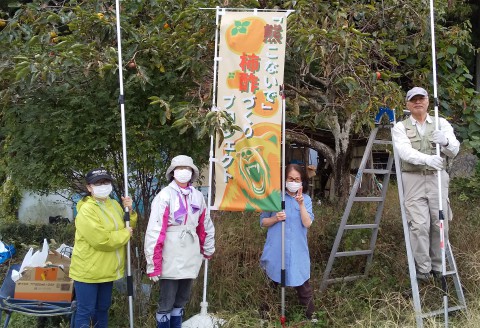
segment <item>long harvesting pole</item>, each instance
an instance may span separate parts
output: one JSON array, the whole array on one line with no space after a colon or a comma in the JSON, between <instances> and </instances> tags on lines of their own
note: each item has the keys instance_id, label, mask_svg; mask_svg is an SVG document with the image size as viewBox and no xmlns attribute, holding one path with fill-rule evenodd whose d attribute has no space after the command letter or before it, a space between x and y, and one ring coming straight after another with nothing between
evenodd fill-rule
<instances>
[{"instance_id":1,"label":"long harvesting pole","mask_svg":"<svg viewBox=\"0 0 480 328\"><path fill-rule=\"evenodd\" d=\"M438 187L439 209L440 239L440 243L442 263L442 280L441 278L443 295L444 315L444 319L445 327L448 327L448 301L446 277L445 241L445 236L442 194L442 190L441 181L442 177L441 170L438 170L437 179L438 177ZM433 86L434 101L435 123L435 130L439 130L438 103L439 105L437 94L437 84L436 61L435 39L434 22L434 5L433 0L430 0L430 22L432 54L432 64ZM437 142L436 147L436 155L440 156L440 146Z\"/></svg>"},{"instance_id":2,"label":"long harvesting pole","mask_svg":"<svg viewBox=\"0 0 480 328\"><path fill-rule=\"evenodd\" d=\"M125 197L128 197L128 171L127 162L126 139L125 109L125 100L123 86L123 70L122 57L121 40L120 17L120 9L119 0L115 0L115 4L116 18L116 22L118 57L119 87L120 91L119 98L119 102L121 113L122 140L123 158L124 184L124 193ZM131 263L130 240L129 240L126 246L127 250L127 289L129 305L129 318L130 328L134 328L133 319L133 280L131 272ZM124 216L125 224L128 229L130 226L130 215L128 207L126 206Z\"/></svg>"},{"instance_id":3,"label":"long harvesting pole","mask_svg":"<svg viewBox=\"0 0 480 328\"><path fill-rule=\"evenodd\" d=\"M282 224L281 228L281 315L280 322L283 328L286 323L285 310L285 292L286 282L285 259L285 220L283 220L281 224ZM281 176L281 180L282 200L281 205L282 211L285 211L285 138L285 134L286 102L285 98L284 85L282 85L280 91L282 99L282 147Z\"/></svg>"}]
</instances>

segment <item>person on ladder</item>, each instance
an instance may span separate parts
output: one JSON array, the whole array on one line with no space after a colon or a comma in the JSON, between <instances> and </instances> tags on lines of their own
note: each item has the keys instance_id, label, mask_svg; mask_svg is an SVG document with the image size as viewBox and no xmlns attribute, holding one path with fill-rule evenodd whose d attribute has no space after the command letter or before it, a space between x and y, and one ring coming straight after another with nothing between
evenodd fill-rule
<instances>
[{"instance_id":1,"label":"person on ladder","mask_svg":"<svg viewBox=\"0 0 480 328\"><path fill-rule=\"evenodd\" d=\"M395 148L401 160L401 165L405 205L410 234L411 246L416 265L417 279L424 281L429 281L431 277L440 278L442 274L442 258L440 244L438 185L438 178L437 174L441 174L442 199L444 222L445 241L448 241L448 221L452 219L452 214L448 198L449 176L445 169L447 165L447 158L452 158L456 156L459 150L460 143L456 138L452 127L448 121L443 118L439 118L439 129L435 130L435 120L428 114L429 100L427 91L420 87L414 87L406 93L406 107L411 113L410 117L396 124L392 130ZM441 156L436 155L436 144L440 145Z\"/></svg>"}]
</instances>

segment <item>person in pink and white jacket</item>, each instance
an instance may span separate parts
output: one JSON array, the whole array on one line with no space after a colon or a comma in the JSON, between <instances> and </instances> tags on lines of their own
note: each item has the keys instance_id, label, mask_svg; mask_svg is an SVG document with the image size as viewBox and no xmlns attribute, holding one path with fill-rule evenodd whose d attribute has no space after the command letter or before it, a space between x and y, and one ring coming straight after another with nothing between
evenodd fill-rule
<instances>
[{"instance_id":1,"label":"person in pink and white jacket","mask_svg":"<svg viewBox=\"0 0 480 328\"><path fill-rule=\"evenodd\" d=\"M190 185L199 177L199 171L190 156L181 155L174 157L166 173L167 179L171 182L154 198L151 208L151 212L146 232L144 249L147 263L146 272L151 280L160 283L160 294L156 316L157 328L181 328L183 309L190 297L193 280L197 277L204 258L210 259L215 250L215 243L214 238L215 230L210 217L206 215L206 204L202 193Z\"/></svg>"}]
</instances>

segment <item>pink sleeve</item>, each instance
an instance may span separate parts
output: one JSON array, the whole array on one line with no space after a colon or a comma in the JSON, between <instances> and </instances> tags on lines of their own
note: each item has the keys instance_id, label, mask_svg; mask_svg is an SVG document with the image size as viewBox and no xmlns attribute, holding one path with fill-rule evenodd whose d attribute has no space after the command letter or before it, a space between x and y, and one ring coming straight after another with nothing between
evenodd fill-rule
<instances>
[{"instance_id":1,"label":"pink sleeve","mask_svg":"<svg viewBox=\"0 0 480 328\"><path fill-rule=\"evenodd\" d=\"M165 239L166 235L166 229L168 228L169 210L168 206L163 213L162 222L162 227L160 232L159 237L154 248L153 258L154 270L152 273L148 274L148 276L156 276L161 275L162 271L163 249Z\"/></svg>"},{"instance_id":2,"label":"pink sleeve","mask_svg":"<svg viewBox=\"0 0 480 328\"><path fill-rule=\"evenodd\" d=\"M207 233L206 234L205 227L205 219L206 209L204 209L198 220L198 225L196 229L197 234L199 238L200 244L200 251L202 255L206 255L204 253L204 246Z\"/></svg>"}]
</instances>

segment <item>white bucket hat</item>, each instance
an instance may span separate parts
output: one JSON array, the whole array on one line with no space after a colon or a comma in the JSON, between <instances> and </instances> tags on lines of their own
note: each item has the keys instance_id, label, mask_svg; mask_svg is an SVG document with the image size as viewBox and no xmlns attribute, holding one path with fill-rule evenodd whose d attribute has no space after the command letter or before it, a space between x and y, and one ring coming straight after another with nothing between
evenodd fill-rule
<instances>
[{"instance_id":1,"label":"white bucket hat","mask_svg":"<svg viewBox=\"0 0 480 328\"><path fill-rule=\"evenodd\" d=\"M191 157L184 155L178 155L172 159L171 164L167 170L166 172L166 176L169 181L173 178L173 172L176 167L181 166L187 166L193 169L193 173L192 175L191 182L194 182L199 176L199 172L198 168L194 165L193 160Z\"/></svg>"}]
</instances>

